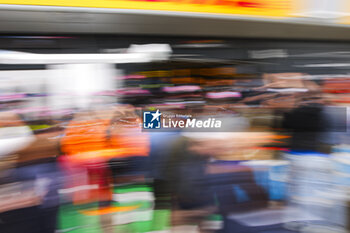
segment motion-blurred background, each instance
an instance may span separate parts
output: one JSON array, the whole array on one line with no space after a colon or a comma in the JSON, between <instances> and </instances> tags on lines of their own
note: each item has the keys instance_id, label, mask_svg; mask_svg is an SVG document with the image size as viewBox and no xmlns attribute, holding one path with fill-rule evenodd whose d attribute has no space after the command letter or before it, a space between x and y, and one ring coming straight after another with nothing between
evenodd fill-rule
<instances>
[{"instance_id":1,"label":"motion-blurred background","mask_svg":"<svg viewBox=\"0 0 350 233\"><path fill-rule=\"evenodd\" d=\"M120 233L207 232L230 233L349 232L350 164L350 140L348 110L350 103L350 3L345 0L108 0L71 1L50 0L0 0L0 233ZM224 123L219 131L205 130L194 132L175 127L171 130L144 130L146 112L171 116L174 121L191 121L195 119L221 119Z\"/></svg>"}]
</instances>

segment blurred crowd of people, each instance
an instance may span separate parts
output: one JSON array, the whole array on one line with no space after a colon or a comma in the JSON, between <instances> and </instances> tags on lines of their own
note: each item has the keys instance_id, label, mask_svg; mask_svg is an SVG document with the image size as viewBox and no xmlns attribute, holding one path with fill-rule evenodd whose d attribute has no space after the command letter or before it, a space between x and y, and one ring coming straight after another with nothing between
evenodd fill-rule
<instances>
[{"instance_id":1,"label":"blurred crowd of people","mask_svg":"<svg viewBox=\"0 0 350 233\"><path fill-rule=\"evenodd\" d=\"M34 130L13 111L1 111L1 203L0 208L1 232L54 232L61 227L63 232L71 230L62 221L69 221L59 214L66 215L73 209L64 209L69 205L75 206L80 214L88 216L98 216L102 232L118 232L116 226L127 225L134 221L154 221L155 211L164 210L169 211L169 218L152 222L147 231L152 231L152 227L167 230L180 226L182 232L223 230L223 232L249 232L240 231L225 221L221 227L206 225L209 216L219 216L224 219L234 213L251 211L268 208L273 200L269 195L269 191L256 181L252 167L237 161L268 159L268 161L281 159L281 154L290 151L305 153L330 153L330 148L338 136L344 140L347 128L339 128L338 132L326 127L326 105L329 109L334 103L322 97L321 93L314 90L310 93L264 94L245 98L240 104L220 104L171 110L178 113L196 113L205 117L214 113L219 117L225 117L231 120L232 131L224 132L182 132L178 130L170 132L142 132L142 109L129 105L108 105L90 110L78 111L65 119L50 119L50 127ZM263 101L268 109L277 114L272 117L281 119L278 123L274 120L270 128L256 130L248 116L244 116L242 105L253 98L257 101ZM287 202L286 193L274 199L276 206L282 206ZM87 231L89 227L78 221L72 228L72 232L80 228ZM341 112L328 110L328 117L337 117ZM153 214L147 217L141 216L145 210L152 210ZM139 218L120 214L134 211ZM346 112L335 121L346 120ZM120 192L128 185L131 192ZM130 231L141 232L142 230L129 228Z\"/></svg>"},{"instance_id":2,"label":"blurred crowd of people","mask_svg":"<svg viewBox=\"0 0 350 233\"><path fill-rule=\"evenodd\" d=\"M348 190L350 183L349 135L347 130L348 78L313 80L308 75L300 73L267 73L260 76L239 75L234 68L197 69L195 74L183 69L172 71L173 86L162 85L170 80L169 73L150 71L138 72L122 77L125 87L114 91L118 96L118 101L96 101L86 108L72 109L64 113L27 118L25 113L18 111L27 102L20 100L3 99L0 105L0 233L13 233L94 232L98 233L127 232L220 232L224 233L275 232L344 232L348 229ZM180 128L164 131L143 130L143 112L156 110L186 119L215 117L224 123L221 131L211 132L184 131ZM203 76L200 81L195 75Z\"/></svg>"}]
</instances>

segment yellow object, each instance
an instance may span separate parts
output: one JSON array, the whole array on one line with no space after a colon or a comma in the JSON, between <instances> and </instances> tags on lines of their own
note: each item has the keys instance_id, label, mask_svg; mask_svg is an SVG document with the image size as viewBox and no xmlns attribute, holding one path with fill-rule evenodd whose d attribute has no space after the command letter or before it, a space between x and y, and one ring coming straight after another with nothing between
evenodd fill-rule
<instances>
[{"instance_id":1,"label":"yellow object","mask_svg":"<svg viewBox=\"0 0 350 233\"><path fill-rule=\"evenodd\" d=\"M136 205L134 206L116 207L108 207L100 209L93 210L89 210L79 211L83 214L89 216L96 216L100 215L109 214L117 212L122 212L131 211L136 209L140 207L140 205Z\"/></svg>"},{"instance_id":2,"label":"yellow object","mask_svg":"<svg viewBox=\"0 0 350 233\"><path fill-rule=\"evenodd\" d=\"M295 7L294 5L296 0L0 0L0 4L30 5L53 6L76 7L105 8L125 9L146 10L169 11L207 13L220 14L243 15L266 17L291 17L294 12L295 14Z\"/></svg>"}]
</instances>

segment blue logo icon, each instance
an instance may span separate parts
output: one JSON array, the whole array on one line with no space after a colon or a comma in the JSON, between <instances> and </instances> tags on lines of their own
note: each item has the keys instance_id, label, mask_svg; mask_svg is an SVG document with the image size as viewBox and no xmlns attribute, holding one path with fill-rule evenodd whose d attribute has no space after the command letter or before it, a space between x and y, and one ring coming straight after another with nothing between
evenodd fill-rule
<instances>
[{"instance_id":1,"label":"blue logo icon","mask_svg":"<svg viewBox=\"0 0 350 233\"><path fill-rule=\"evenodd\" d=\"M146 129L157 129L161 128L161 114L163 114L159 112L159 110L155 111L157 112L151 112L149 111L143 112L143 128Z\"/></svg>"}]
</instances>

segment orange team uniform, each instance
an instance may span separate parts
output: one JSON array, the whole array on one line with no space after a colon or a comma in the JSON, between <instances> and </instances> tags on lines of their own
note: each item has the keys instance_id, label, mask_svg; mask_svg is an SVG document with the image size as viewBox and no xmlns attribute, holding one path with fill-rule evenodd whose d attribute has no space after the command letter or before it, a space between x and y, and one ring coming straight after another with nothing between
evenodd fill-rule
<instances>
[{"instance_id":1,"label":"orange team uniform","mask_svg":"<svg viewBox=\"0 0 350 233\"><path fill-rule=\"evenodd\" d=\"M140 131L139 127L121 127L123 128L120 132L107 135L110 127L110 120L87 120L85 121L72 121L69 125L65 136L62 140L62 151L66 154L73 157L72 160L78 162L91 162L95 161L108 160L112 158L122 158L134 156L148 156L150 144L148 134Z\"/></svg>"},{"instance_id":2,"label":"orange team uniform","mask_svg":"<svg viewBox=\"0 0 350 233\"><path fill-rule=\"evenodd\" d=\"M89 176L90 184L98 184L99 190L90 190L87 199L81 200L82 195L77 193L73 198L75 203L97 200L111 200L111 195L109 185L111 176L109 170L102 166L97 165L103 163L113 158L123 158L135 156L148 156L150 146L149 135L141 131L138 126L134 127L124 127L120 124L118 132L110 132L110 120L98 120L71 121L64 137L61 142L62 150L66 155L64 161L71 168L83 168L87 169ZM70 180L71 185L76 186L81 181Z\"/></svg>"}]
</instances>

